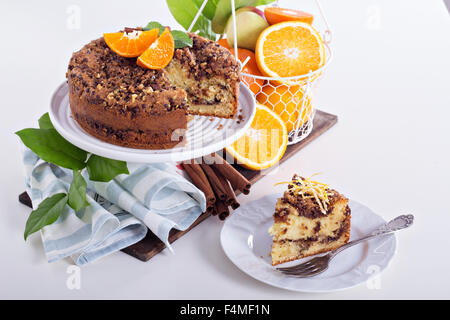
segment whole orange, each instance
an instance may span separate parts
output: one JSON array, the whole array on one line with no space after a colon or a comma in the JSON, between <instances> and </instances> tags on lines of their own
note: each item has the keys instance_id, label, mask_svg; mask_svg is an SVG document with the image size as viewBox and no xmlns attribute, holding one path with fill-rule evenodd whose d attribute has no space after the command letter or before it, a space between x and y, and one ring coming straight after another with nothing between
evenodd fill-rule
<instances>
[{"instance_id":1,"label":"whole orange","mask_svg":"<svg viewBox=\"0 0 450 320\"><path fill-rule=\"evenodd\" d=\"M238 58L242 63L249 57L248 62L244 66L240 73L243 73L259 76L263 76L259 70L256 61L255 55L252 51L242 48L238 48ZM250 76L246 76L242 75L242 80L247 86L255 95L259 93L264 84L264 80L260 79L256 79ZM234 48L230 48L225 38L220 40L216 41L222 46L226 48L234 55Z\"/></svg>"},{"instance_id":2,"label":"whole orange","mask_svg":"<svg viewBox=\"0 0 450 320\"><path fill-rule=\"evenodd\" d=\"M312 103L310 95L305 95L303 89L298 85L292 85L290 86L279 84L275 82L270 82L265 85L260 93L256 97L258 102L267 106L277 113L286 124L288 132L292 131L298 126L299 129L309 118L312 112ZM305 98L304 105L303 102L304 96Z\"/></svg>"}]
</instances>

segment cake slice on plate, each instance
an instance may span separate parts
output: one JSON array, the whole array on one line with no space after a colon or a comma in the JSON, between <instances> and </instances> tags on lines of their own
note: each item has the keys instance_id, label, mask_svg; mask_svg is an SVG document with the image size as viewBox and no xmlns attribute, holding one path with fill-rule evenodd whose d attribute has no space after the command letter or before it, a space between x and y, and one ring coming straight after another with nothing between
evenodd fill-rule
<instances>
[{"instance_id":1,"label":"cake slice on plate","mask_svg":"<svg viewBox=\"0 0 450 320\"><path fill-rule=\"evenodd\" d=\"M292 181L288 182L288 188L282 197L277 200L274 216L274 223L268 232L274 237L271 252L272 266L282 263L333 250L347 243L350 237L350 222L351 216L348 199L335 190L331 189L325 184L294 175Z\"/></svg>"}]
</instances>

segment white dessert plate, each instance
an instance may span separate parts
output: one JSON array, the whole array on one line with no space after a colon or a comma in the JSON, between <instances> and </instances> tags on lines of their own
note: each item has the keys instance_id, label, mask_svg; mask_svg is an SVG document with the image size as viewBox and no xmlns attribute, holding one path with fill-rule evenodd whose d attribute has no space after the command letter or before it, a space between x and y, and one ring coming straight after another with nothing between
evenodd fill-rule
<instances>
[{"instance_id":1,"label":"white dessert plate","mask_svg":"<svg viewBox=\"0 0 450 320\"><path fill-rule=\"evenodd\" d=\"M375 285L368 282L386 268L396 252L396 236L392 234L350 247L337 255L330 263L329 269L323 273L311 278L296 278L287 276L277 271L271 264L270 254L272 238L267 231L273 222L272 216L276 201L279 195L270 195L241 206L226 221L222 229L220 238L222 247L225 253L238 268L252 277L267 284L284 289L301 292L327 292L343 290L366 282L370 285ZM356 239L368 234L386 222L386 221L365 206L354 201L350 200L349 205L351 209L351 240ZM311 258L303 259L278 265L286 267L298 264Z\"/></svg>"},{"instance_id":2,"label":"white dessert plate","mask_svg":"<svg viewBox=\"0 0 450 320\"><path fill-rule=\"evenodd\" d=\"M81 128L72 117L69 104L67 83L63 83L57 89L52 98L49 116L56 130L67 140L78 147L92 153L109 158L131 162L148 163L171 161L181 161L200 157L222 149L240 138L250 126L255 114L256 108L255 99L253 95L245 85L241 84L238 109L238 113L241 117L233 119L226 119L203 116L194 116L192 120L188 122L187 130L185 135L187 142L182 146L178 146L171 149L159 150L147 150L122 147L104 142L90 135Z\"/></svg>"}]
</instances>

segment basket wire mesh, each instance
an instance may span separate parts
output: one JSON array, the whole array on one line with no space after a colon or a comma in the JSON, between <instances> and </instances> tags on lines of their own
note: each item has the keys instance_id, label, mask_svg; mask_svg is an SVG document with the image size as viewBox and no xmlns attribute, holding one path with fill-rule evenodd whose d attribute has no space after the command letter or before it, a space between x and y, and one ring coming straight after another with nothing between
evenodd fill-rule
<instances>
[{"instance_id":1,"label":"basket wire mesh","mask_svg":"<svg viewBox=\"0 0 450 320\"><path fill-rule=\"evenodd\" d=\"M241 80L248 86L255 96L257 101L262 104L267 106L279 114L286 124L288 132L288 144L294 144L299 142L307 137L313 129L313 123L315 112L315 107L313 101L313 90L331 61L333 54L330 46L332 33L327 19L321 4L319 0L314 0L326 29L321 34L325 48L325 64L317 70L311 71L307 74L289 77L270 77L262 76L241 72ZM204 0L189 27L187 31L190 32L196 23L208 1ZM234 0L230 0L231 3L234 39L237 39L236 30L236 25L235 4ZM249 57L242 62L237 58L242 70L248 61ZM238 52L237 41L234 41L234 49L235 57L238 57ZM275 1L273 6L278 6L278 1Z\"/></svg>"}]
</instances>

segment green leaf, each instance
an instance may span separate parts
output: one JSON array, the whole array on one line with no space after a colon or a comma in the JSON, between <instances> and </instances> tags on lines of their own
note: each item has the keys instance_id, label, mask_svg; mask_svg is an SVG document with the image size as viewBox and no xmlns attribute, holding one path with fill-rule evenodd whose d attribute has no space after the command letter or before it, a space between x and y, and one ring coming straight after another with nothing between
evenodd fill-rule
<instances>
[{"instance_id":1,"label":"green leaf","mask_svg":"<svg viewBox=\"0 0 450 320\"><path fill-rule=\"evenodd\" d=\"M68 197L66 193L59 193L45 199L41 202L36 210L32 211L30 215L27 220L24 235L25 241L29 235L41 229L45 226L53 223L57 220L64 208L67 202Z\"/></svg>"},{"instance_id":2,"label":"green leaf","mask_svg":"<svg viewBox=\"0 0 450 320\"><path fill-rule=\"evenodd\" d=\"M129 174L126 162L117 160L110 159L95 155L91 155L87 163L87 168L89 175L90 180L94 181L107 182L111 180L120 174Z\"/></svg>"},{"instance_id":3,"label":"green leaf","mask_svg":"<svg viewBox=\"0 0 450 320\"><path fill-rule=\"evenodd\" d=\"M48 112L43 115L42 115L38 121L39 123L39 128L42 129L54 129L54 127L50 119L49 114Z\"/></svg>"},{"instance_id":4,"label":"green leaf","mask_svg":"<svg viewBox=\"0 0 450 320\"><path fill-rule=\"evenodd\" d=\"M42 129L26 128L15 133L21 138L22 142L42 159L45 161L55 164L68 169L79 170L85 167L85 161L87 157L87 152L78 148L67 141L54 129Z\"/></svg>"},{"instance_id":5,"label":"green leaf","mask_svg":"<svg viewBox=\"0 0 450 320\"><path fill-rule=\"evenodd\" d=\"M87 184L83 177L79 171L73 170L73 177L72 182L69 189L68 199L68 203L70 207L76 211L78 211L90 205L86 198L86 194Z\"/></svg>"},{"instance_id":6,"label":"green leaf","mask_svg":"<svg viewBox=\"0 0 450 320\"><path fill-rule=\"evenodd\" d=\"M190 27L191 22L193 21L201 5L202 1L196 0L166 0L169 9L171 13L177 22L186 30ZM200 35L208 38L212 40L216 40L216 34L212 31L211 26L211 16L213 11L215 12L216 1L211 1L206 12L203 11L191 31L193 32L198 30Z\"/></svg>"},{"instance_id":7,"label":"green leaf","mask_svg":"<svg viewBox=\"0 0 450 320\"><path fill-rule=\"evenodd\" d=\"M154 21L150 22L149 22L146 27L143 28L144 32L145 31L151 30L157 28L159 29L159 34L160 36L165 29L165 27L163 25L158 22Z\"/></svg>"},{"instance_id":8,"label":"green leaf","mask_svg":"<svg viewBox=\"0 0 450 320\"><path fill-rule=\"evenodd\" d=\"M202 12L203 15L210 20L212 20L214 16L216 9L217 5L220 0L208 0L208 1ZM194 2L199 9L202 4L203 2L203 0L194 0Z\"/></svg>"},{"instance_id":9,"label":"green leaf","mask_svg":"<svg viewBox=\"0 0 450 320\"><path fill-rule=\"evenodd\" d=\"M173 37L175 46L175 48L182 48L188 46L188 47L192 47L193 43L192 39L190 38L188 34L183 31L176 30L172 30L171 33Z\"/></svg>"}]
</instances>

